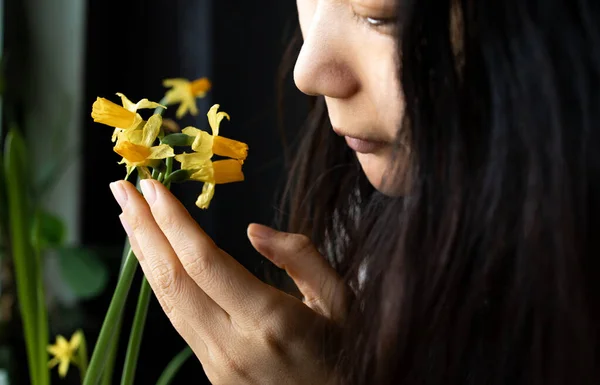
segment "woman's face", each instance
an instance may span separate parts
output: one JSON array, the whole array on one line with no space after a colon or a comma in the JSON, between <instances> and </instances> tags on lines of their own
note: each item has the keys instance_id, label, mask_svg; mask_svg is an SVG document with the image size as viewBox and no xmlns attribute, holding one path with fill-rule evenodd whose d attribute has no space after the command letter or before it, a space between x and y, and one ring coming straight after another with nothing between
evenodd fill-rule
<instances>
[{"instance_id":1,"label":"woman's face","mask_svg":"<svg viewBox=\"0 0 600 385\"><path fill-rule=\"evenodd\" d=\"M303 92L310 95L324 95L331 123L336 133L345 137L348 146L354 150L366 175L373 186L384 193L394 195L399 194L399 184L382 181L385 173L392 165L394 142L403 114L404 104L397 75L396 44L395 36L397 0L297 0L300 24L304 39L304 43L295 68L294 77L297 87ZM404 157L400 153L399 160Z\"/></svg>"}]
</instances>

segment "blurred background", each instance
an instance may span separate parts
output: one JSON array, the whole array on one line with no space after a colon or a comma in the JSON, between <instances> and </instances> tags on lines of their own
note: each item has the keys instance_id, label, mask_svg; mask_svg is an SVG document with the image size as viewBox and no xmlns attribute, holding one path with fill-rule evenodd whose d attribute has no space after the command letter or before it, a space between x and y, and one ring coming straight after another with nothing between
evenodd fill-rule
<instances>
[{"instance_id":1,"label":"blurred background","mask_svg":"<svg viewBox=\"0 0 600 385\"><path fill-rule=\"evenodd\" d=\"M306 112L305 100L294 88L290 77L282 77L283 54L296 31L297 19L294 1L270 0L0 0L0 50L2 57L0 141L3 147L10 128L22 132L25 141L23 160L29 165L15 175L22 175L23 198L36 210L22 213L22 218L34 218L43 230L43 272L52 341L58 333L69 337L77 328L83 329L91 352L111 297L120 268L125 236L117 216L120 211L109 190L109 182L124 178L124 167L117 164L119 157L112 151L111 128L91 122L91 105L98 96L118 101L115 92L122 92L135 102L145 97L157 102L164 94L162 79L180 77L192 79L208 76L214 86L206 98L198 100L200 115L183 119L179 124L207 128L206 112L214 102L231 115L231 122L223 122L223 134L249 144L249 155L244 167L246 181L219 187L209 210L202 211L193 206L203 184L174 185L173 190L217 244L262 279L279 279L265 273L272 270L253 249L245 235L250 221L272 225L278 213L278 202L285 179L287 142L292 144ZM0 313L0 384L28 384L27 364L18 304L8 228L11 224L6 209L1 214L5 221L0 231L1 272ZM185 345L153 298L150 304L135 384L154 384L166 365ZM141 275L138 271L126 308L115 373L118 380L137 296ZM198 360L188 359L173 383L207 383ZM66 379L58 379L54 370L51 383L80 384L77 369L71 369ZM286 114L282 119L278 89L285 96ZM170 108L164 116L174 118L174 108ZM3 188L11 188L6 179Z\"/></svg>"}]
</instances>

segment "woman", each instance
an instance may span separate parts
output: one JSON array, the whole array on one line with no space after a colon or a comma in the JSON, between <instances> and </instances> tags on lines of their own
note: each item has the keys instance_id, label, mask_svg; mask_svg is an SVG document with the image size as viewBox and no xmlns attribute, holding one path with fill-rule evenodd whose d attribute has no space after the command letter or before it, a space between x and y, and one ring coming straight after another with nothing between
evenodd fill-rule
<instances>
[{"instance_id":1,"label":"woman","mask_svg":"<svg viewBox=\"0 0 600 385\"><path fill-rule=\"evenodd\" d=\"M598 223L600 187L600 129L600 3L594 0L505 0L501 1L437 0L297 0L303 43L294 72L298 89L315 97L314 110L290 178L288 209L292 214L288 234L252 224L247 233L256 249L292 276L303 296L303 302L260 282L208 238L174 197L160 185L149 180L143 183L144 198L127 182L118 182L110 186L123 209L121 218L146 276L172 323L194 350L213 384L600 384L599 336L600 308L598 281L600 277Z\"/></svg>"}]
</instances>

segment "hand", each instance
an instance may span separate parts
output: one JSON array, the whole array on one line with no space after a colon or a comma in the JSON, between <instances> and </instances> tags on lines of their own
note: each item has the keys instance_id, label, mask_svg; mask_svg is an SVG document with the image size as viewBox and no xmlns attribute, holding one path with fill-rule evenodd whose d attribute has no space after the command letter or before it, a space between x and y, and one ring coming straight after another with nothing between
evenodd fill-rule
<instances>
[{"instance_id":1,"label":"hand","mask_svg":"<svg viewBox=\"0 0 600 385\"><path fill-rule=\"evenodd\" d=\"M343 282L305 236L281 233L261 225L250 225L248 234L253 245L263 255L288 272L304 296L304 302L260 281L233 258L217 247L193 219L179 201L158 181L144 179L141 184L144 197L128 182L121 181L111 184L111 189L123 211L120 217L144 273L166 315L200 360L209 379L214 385L277 384L331 384L334 376L325 354L324 344L344 318L348 292Z\"/></svg>"}]
</instances>

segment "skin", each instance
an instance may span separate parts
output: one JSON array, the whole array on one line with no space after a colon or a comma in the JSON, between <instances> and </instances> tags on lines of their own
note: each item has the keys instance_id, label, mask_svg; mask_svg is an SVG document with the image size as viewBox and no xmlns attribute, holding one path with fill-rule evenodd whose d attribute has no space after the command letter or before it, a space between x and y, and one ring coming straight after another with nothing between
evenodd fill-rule
<instances>
[{"instance_id":1,"label":"skin","mask_svg":"<svg viewBox=\"0 0 600 385\"><path fill-rule=\"evenodd\" d=\"M324 335L334 335L345 318L349 291L336 273L305 236L279 232L261 225L251 224L248 229L249 240L257 251L288 273L304 296L302 301L263 283L217 246L197 224L178 200L156 180L142 180L142 196L130 182L120 181L111 184L111 190L122 211L120 218L145 275L163 309L176 329L194 351L213 385L326 384L335 382L330 365L320 359L323 353L319 344ZM295 70L295 80L299 89L308 94L325 96L332 124L340 133L385 142L377 153L357 155L372 185L386 192L395 193L396 189L384 186L383 171L391 164L392 144L401 117L402 103L395 74L393 30L389 23L373 26L367 18L394 18L390 0L297 0L305 42Z\"/></svg>"},{"instance_id":2,"label":"skin","mask_svg":"<svg viewBox=\"0 0 600 385\"><path fill-rule=\"evenodd\" d=\"M384 176L392 163L394 152L393 145L402 118L404 105L397 76L397 63L395 58L396 42L394 38L396 0L355 0L351 1L329 0L297 0L299 19L304 41L294 72L295 83L302 92L311 95L324 95L331 123L338 134L384 143L382 147L374 153L356 153L357 157L370 183L379 190L389 195L398 195L401 183L386 183ZM404 164L406 153L400 152L399 164Z\"/></svg>"}]
</instances>

